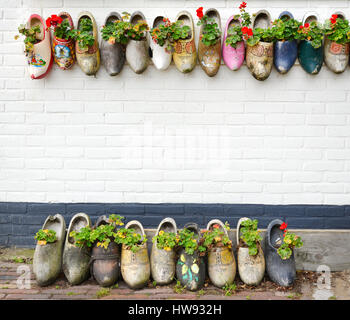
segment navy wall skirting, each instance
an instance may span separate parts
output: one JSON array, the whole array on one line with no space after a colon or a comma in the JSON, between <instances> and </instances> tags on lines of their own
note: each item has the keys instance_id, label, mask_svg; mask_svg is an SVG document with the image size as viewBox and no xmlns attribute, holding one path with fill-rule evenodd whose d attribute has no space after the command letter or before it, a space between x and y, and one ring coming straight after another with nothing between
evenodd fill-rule
<instances>
[{"instance_id":1,"label":"navy wall skirting","mask_svg":"<svg viewBox=\"0 0 350 320\"><path fill-rule=\"evenodd\" d=\"M245 216L259 219L259 228L266 228L268 223L275 218L280 218L288 223L288 228L317 229L350 229L350 205L339 206L327 205L268 205L234 204L162 204L114 203L24 203L0 202L0 246L34 246L33 236L42 226L47 216L59 213L63 215L68 226L70 219L75 213L83 212L89 215L93 223L96 221L97 217L104 214L108 215L114 213L125 216L126 222L136 218L147 228L156 228L163 217L169 216L174 218L179 228L182 228L185 223L192 221L198 223L201 227L205 227L208 221L214 218L220 218L223 222L228 221L232 229L236 227L238 219Z\"/></svg>"}]
</instances>

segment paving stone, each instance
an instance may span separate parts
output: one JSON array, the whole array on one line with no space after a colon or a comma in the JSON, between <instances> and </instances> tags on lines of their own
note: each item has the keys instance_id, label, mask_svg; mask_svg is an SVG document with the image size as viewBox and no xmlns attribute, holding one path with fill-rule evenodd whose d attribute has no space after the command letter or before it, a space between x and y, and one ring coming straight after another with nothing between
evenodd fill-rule
<instances>
[{"instance_id":1,"label":"paving stone","mask_svg":"<svg viewBox=\"0 0 350 320\"><path fill-rule=\"evenodd\" d=\"M85 300L94 298L93 296L89 295L82 294L80 295L73 295L67 296L69 295L53 294L50 299L57 300Z\"/></svg>"},{"instance_id":2,"label":"paving stone","mask_svg":"<svg viewBox=\"0 0 350 320\"><path fill-rule=\"evenodd\" d=\"M51 295L47 294L35 294L37 295L31 294L9 294L4 298L7 300L39 300L43 299L44 300L49 299Z\"/></svg>"},{"instance_id":3,"label":"paving stone","mask_svg":"<svg viewBox=\"0 0 350 320\"><path fill-rule=\"evenodd\" d=\"M73 286L75 287L60 289L53 288L45 289L41 289L41 293L46 294L64 295L68 295L68 293L74 293L70 296L74 296L74 294L80 294L80 295L88 293L88 289L80 288L76 286Z\"/></svg>"},{"instance_id":4,"label":"paving stone","mask_svg":"<svg viewBox=\"0 0 350 320\"><path fill-rule=\"evenodd\" d=\"M1 293L8 294L24 294L22 295L31 294L38 294L39 292L39 290L31 289L22 289L14 288L11 288L7 289L0 289L0 295Z\"/></svg>"},{"instance_id":5,"label":"paving stone","mask_svg":"<svg viewBox=\"0 0 350 320\"><path fill-rule=\"evenodd\" d=\"M0 299L2 299L7 295L5 294L1 294L0 292Z\"/></svg>"}]
</instances>

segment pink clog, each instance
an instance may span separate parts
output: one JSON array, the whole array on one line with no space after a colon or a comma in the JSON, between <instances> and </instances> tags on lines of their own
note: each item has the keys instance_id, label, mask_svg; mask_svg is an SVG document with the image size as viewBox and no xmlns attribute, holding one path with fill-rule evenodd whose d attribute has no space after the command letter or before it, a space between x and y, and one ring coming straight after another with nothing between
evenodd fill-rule
<instances>
[{"instance_id":1,"label":"pink clog","mask_svg":"<svg viewBox=\"0 0 350 320\"><path fill-rule=\"evenodd\" d=\"M228 29L233 26L237 24L240 24L240 20L233 18L236 16L232 15L228 20L226 24L223 41L222 46L222 55L224 63L228 66L228 68L234 71L238 70L240 68L244 61L245 55L245 50L244 41L237 43L237 48L233 48L232 46L226 44L225 42L227 37Z\"/></svg>"}]
</instances>

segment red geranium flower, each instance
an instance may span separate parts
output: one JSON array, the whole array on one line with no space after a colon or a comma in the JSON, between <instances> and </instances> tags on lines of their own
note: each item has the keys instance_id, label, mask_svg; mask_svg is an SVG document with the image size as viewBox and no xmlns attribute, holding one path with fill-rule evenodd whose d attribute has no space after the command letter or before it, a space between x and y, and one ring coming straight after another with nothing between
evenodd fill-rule
<instances>
[{"instance_id":1,"label":"red geranium flower","mask_svg":"<svg viewBox=\"0 0 350 320\"><path fill-rule=\"evenodd\" d=\"M287 225L284 221L280 227L281 230L285 230L287 227Z\"/></svg>"},{"instance_id":2,"label":"red geranium flower","mask_svg":"<svg viewBox=\"0 0 350 320\"><path fill-rule=\"evenodd\" d=\"M309 28L310 24L309 23L305 23L304 26L305 28Z\"/></svg>"},{"instance_id":3,"label":"red geranium flower","mask_svg":"<svg viewBox=\"0 0 350 320\"><path fill-rule=\"evenodd\" d=\"M213 224L213 228L219 229L220 228L219 224L215 224L214 226Z\"/></svg>"},{"instance_id":4,"label":"red geranium flower","mask_svg":"<svg viewBox=\"0 0 350 320\"><path fill-rule=\"evenodd\" d=\"M246 8L247 4L246 2L242 2L240 6L239 5L239 9L243 9Z\"/></svg>"},{"instance_id":5,"label":"red geranium flower","mask_svg":"<svg viewBox=\"0 0 350 320\"><path fill-rule=\"evenodd\" d=\"M203 7L201 7L196 10L197 16L199 19L202 19L204 14L203 13Z\"/></svg>"},{"instance_id":6,"label":"red geranium flower","mask_svg":"<svg viewBox=\"0 0 350 320\"><path fill-rule=\"evenodd\" d=\"M243 34L246 34L248 31L248 27L242 27L241 30Z\"/></svg>"},{"instance_id":7,"label":"red geranium flower","mask_svg":"<svg viewBox=\"0 0 350 320\"><path fill-rule=\"evenodd\" d=\"M300 25L299 28L302 29L305 27L302 25Z\"/></svg>"},{"instance_id":8,"label":"red geranium flower","mask_svg":"<svg viewBox=\"0 0 350 320\"><path fill-rule=\"evenodd\" d=\"M63 19L60 17L56 15L53 15L47 19L46 22L47 27L50 28L51 26L56 27L57 25L62 23Z\"/></svg>"},{"instance_id":9,"label":"red geranium flower","mask_svg":"<svg viewBox=\"0 0 350 320\"><path fill-rule=\"evenodd\" d=\"M330 19L331 23L334 24L335 24L338 17L339 16L335 14L334 13Z\"/></svg>"},{"instance_id":10,"label":"red geranium flower","mask_svg":"<svg viewBox=\"0 0 350 320\"><path fill-rule=\"evenodd\" d=\"M247 33L249 37L253 35L253 32L251 28L249 28Z\"/></svg>"}]
</instances>

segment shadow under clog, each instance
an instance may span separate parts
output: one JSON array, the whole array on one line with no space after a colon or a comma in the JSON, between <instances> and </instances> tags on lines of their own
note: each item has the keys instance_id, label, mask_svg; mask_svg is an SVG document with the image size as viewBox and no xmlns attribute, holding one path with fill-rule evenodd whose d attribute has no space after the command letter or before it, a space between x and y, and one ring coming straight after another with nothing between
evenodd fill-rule
<instances>
[{"instance_id":1,"label":"shadow under clog","mask_svg":"<svg viewBox=\"0 0 350 320\"><path fill-rule=\"evenodd\" d=\"M62 257L64 241L65 241L66 227L65 221L62 215L58 214L54 216L49 215L43 225L42 229L50 229L55 231L57 240L55 242L42 245L37 244L35 250L33 260L33 272L36 278L36 280L39 286L46 286L52 284L56 280L60 273L62 268Z\"/></svg>"},{"instance_id":2,"label":"shadow under clog","mask_svg":"<svg viewBox=\"0 0 350 320\"><path fill-rule=\"evenodd\" d=\"M277 250L283 242L283 232L280 228L283 222L278 219L274 219L276 220L271 221L267 229L265 237L265 247L266 269L269 277L272 281L281 286L287 287L292 285L296 277L296 269L295 264L294 251L289 259L283 260L278 254Z\"/></svg>"},{"instance_id":3,"label":"shadow under clog","mask_svg":"<svg viewBox=\"0 0 350 320\"><path fill-rule=\"evenodd\" d=\"M277 71L282 74L286 74L292 67L295 63L298 53L298 46L296 40L291 40L287 41L276 41L274 44L274 64ZM288 11L284 11L279 15L279 19L287 19L285 20L293 19L293 15Z\"/></svg>"},{"instance_id":4,"label":"shadow under clog","mask_svg":"<svg viewBox=\"0 0 350 320\"><path fill-rule=\"evenodd\" d=\"M172 52L168 50L169 41L167 39L163 46L161 46L154 41L150 39L150 49L151 51L152 61L156 69L161 70L166 70L169 66L171 64L172 58ZM153 28L160 27L158 26L163 25L166 23L163 21L164 17L162 16L157 16L154 20L153 24Z\"/></svg>"},{"instance_id":5,"label":"shadow under clog","mask_svg":"<svg viewBox=\"0 0 350 320\"><path fill-rule=\"evenodd\" d=\"M177 16L176 21L182 21L184 26L190 26L190 31L189 35L187 39L180 39L176 41L175 46L175 50L173 54L173 58L175 65L180 72L185 73L189 73L194 69L196 65L197 55L194 36L195 36L195 32L192 15L187 11L181 11Z\"/></svg>"},{"instance_id":6,"label":"shadow under clog","mask_svg":"<svg viewBox=\"0 0 350 320\"><path fill-rule=\"evenodd\" d=\"M76 41L76 55L77 61L81 69L85 74L90 76L94 75L98 72L100 65L100 54L98 40L98 36L96 22L93 16L90 12L84 11L79 14L77 26L78 30L81 28L81 19L86 18L90 19L92 21L93 29L91 33L94 38L94 44L86 49L80 48L78 41Z\"/></svg>"},{"instance_id":7,"label":"shadow under clog","mask_svg":"<svg viewBox=\"0 0 350 320\"><path fill-rule=\"evenodd\" d=\"M112 44L102 38L101 43L101 59L104 66L107 72L110 76L114 76L120 73L125 63L126 58L125 57L125 49L126 51L125 45L120 43L116 42ZM122 18L119 13L115 12L111 12L105 19L105 26L118 20L122 22Z\"/></svg>"},{"instance_id":8,"label":"shadow under clog","mask_svg":"<svg viewBox=\"0 0 350 320\"><path fill-rule=\"evenodd\" d=\"M223 60L227 67L232 70L235 71L239 69L242 65L244 61L245 57L245 48L244 41L238 42L235 49L231 45L227 45L225 42L230 28L241 24L239 19L236 19L234 15L228 19L228 20L226 24L223 41L222 46L222 54Z\"/></svg>"},{"instance_id":9,"label":"shadow under clog","mask_svg":"<svg viewBox=\"0 0 350 320\"><path fill-rule=\"evenodd\" d=\"M27 57L28 67L28 71L30 75L31 79L42 79L48 74L52 67L53 61L53 55L51 50L51 46L50 33L43 19L40 15L36 14L32 14L28 20L27 25L28 29L36 26L40 26L40 32L36 34L38 42L33 45L33 50L29 53Z\"/></svg>"},{"instance_id":10,"label":"shadow under clog","mask_svg":"<svg viewBox=\"0 0 350 320\"><path fill-rule=\"evenodd\" d=\"M130 39L126 47L126 60L131 68L136 74L140 74L144 72L147 68L149 63L148 44L147 39L147 35L143 39L139 40L134 40ZM135 25L141 21L146 21L146 19L142 12L136 11L131 15L130 19L131 25Z\"/></svg>"},{"instance_id":11,"label":"shadow under clog","mask_svg":"<svg viewBox=\"0 0 350 320\"><path fill-rule=\"evenodd\" d=\"M168 284L174 279L175 273L175 257L176 255L174 249L167 251L163 249L158 249L156 241L152 244L151 258L150 256L151 266L151 272L153 280L156 281L157 285L163 285ZM164 218L160 223L155 234L156 237L160 231L168 232L177 233L177 229L175 220L171 218Z\"/></svg>"},{"instance_id":12,"label":"shadow under clog","mask_svg":"<svg viewBox=\"0 0 350 320\"><path fill-rule=\"evenodd\" d=\"M70 233L73 231L79 232L82 228L87 227L91 227L91 222L89 216L84 213L78 213L73 216L70 222L67 233L65 243L63 254L63 263L62 265L63 271L68 281L72 285L77 285L81 283L86 280L89 276L90 249L86 247L80 248L75 245L75 241L73 237L70 237Z\"/></svg>"},{"instance_id":13,"label":"shadow under clog","mask_svg":"<svg viewBox=\"0 0 350 320\"><path fill-rule=\"evenodd\" d=\"M211 77L216 75L220 67L221 61L221 36L214 45L207 46L201 41L203 33L204 25L201 25L200 32L199 42L198 47L198 59L200 64L202 68L206 73L207 75ZM209 18L214 20L217 24L221 32L221 20L219 12L215 9L211 8L206 11L205 13Z\"/></svg>"}]
</instances>

